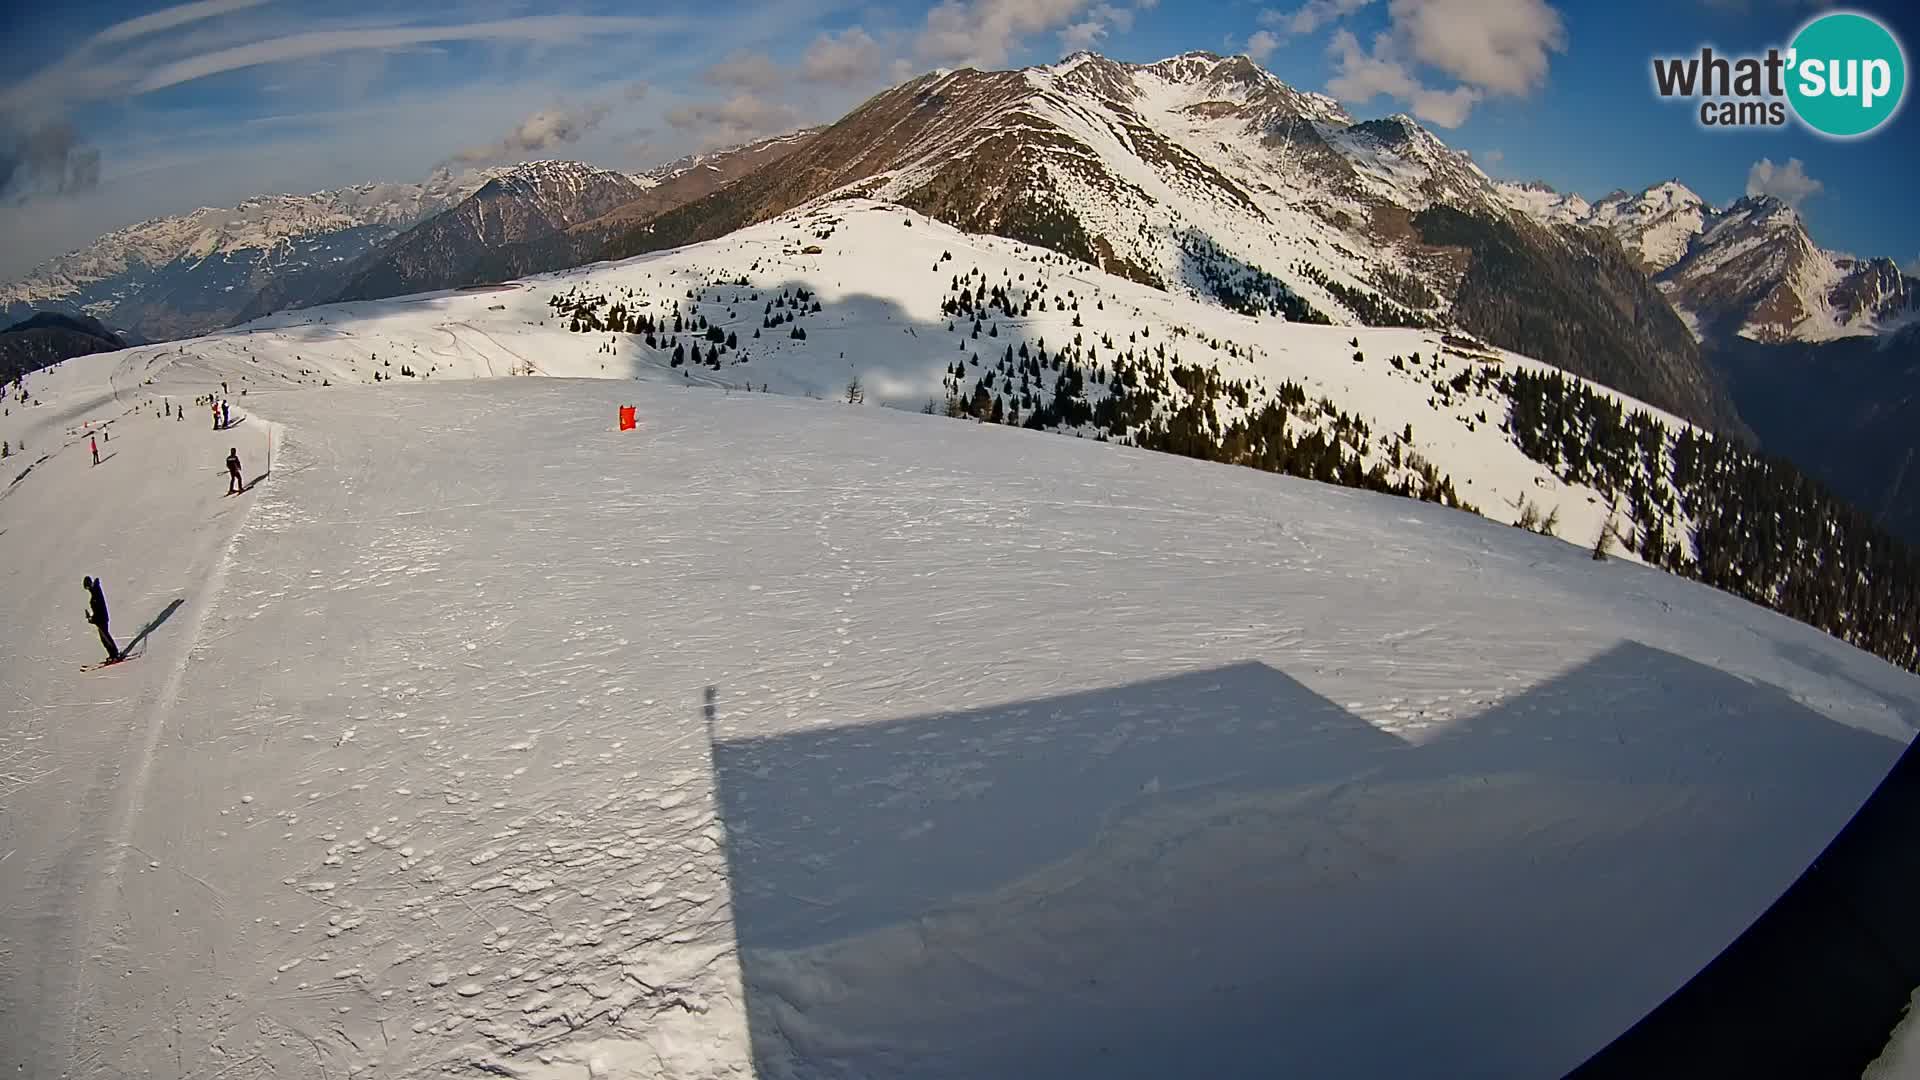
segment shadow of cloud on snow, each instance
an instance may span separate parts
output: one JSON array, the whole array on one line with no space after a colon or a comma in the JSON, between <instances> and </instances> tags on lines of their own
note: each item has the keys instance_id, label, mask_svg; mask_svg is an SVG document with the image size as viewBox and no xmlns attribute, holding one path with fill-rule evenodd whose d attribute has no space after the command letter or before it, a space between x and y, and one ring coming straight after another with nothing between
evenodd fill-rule
<instances>
[{"instance_id":1,"label":"shadow of cloud on snow","mask_svg":"<svg viewBox=\"0 0 1920 1080\"><path fill-rule=\"evenodd\" d=\"M761 1075L1025 1076L1312 1075L1557 1075L1577 1065L1673 992L1759 915L1832 837L1901 752L1897 743L1829 721L1782 694L1637 643L1626 643L1417 747L1383 732L1268 665L1249 663L1065 696L863 726L729 740L723 701L709 720L755 1067Z\"/></svg>"}]
</instances>

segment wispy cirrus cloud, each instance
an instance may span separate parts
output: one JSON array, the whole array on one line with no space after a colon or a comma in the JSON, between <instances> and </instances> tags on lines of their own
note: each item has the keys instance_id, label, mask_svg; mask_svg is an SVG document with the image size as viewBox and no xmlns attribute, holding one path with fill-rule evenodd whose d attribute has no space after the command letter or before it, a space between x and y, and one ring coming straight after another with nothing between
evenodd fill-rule
<instances>
[{"instance_id":1,"label":"wispy cirrus cloud","mask_svg":"<svg viewBox=\"0 0 1920 1080\"><path fill-rule=\"evenodd\" d=\"M312 31L263 40L183 58L147 71L130 89L134 94L147 93L213 75L273 63L364 49L388 49L428 43L472 41L583 42L605 34L663 33L684 27L685 19L639 16L543 15L459 24Z\"/></svg>"},{"instance_id":2,"label":"wispy cirrus cloud","mask_svg":"<svg viewBox=\"0 0 1920 1080\"><path fill-rule=\"evenodd\" d=\"M265 4L270 0L198 0L178 5L116 23L99 32L92 40L97 44L113 44L168 30Z\"/></svg>"}]
</instances>

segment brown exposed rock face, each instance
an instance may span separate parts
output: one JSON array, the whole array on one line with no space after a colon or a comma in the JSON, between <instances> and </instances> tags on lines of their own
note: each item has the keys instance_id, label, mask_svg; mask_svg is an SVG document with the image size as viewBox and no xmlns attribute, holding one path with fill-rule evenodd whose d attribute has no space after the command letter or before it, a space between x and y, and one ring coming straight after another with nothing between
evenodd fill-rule
<instances>
[{"instance_id":1,"label":"brown exposed rock face","mask_svg":"<svg viewBox=\"0 0 1920 1080\"><path fill-rule=\"evenodd\" d=\"M1711 219L1682 259L1656 277L1674 304L1697 316L1704 336L1717 341L1740 337L1771 343L1873 334L1920 307L1914 280L1904 276L1892 260L1836 256L1817 247L1795 210L1774 198L1759 196L1742 199Z\"/></svg>"},{"instance_id":2,"label":"brown exposed rock face","mask_svg":"<svg viewBox=\"0 0 1920 1080\"><path fill-rule=\"evenodd\" d=\"M489 265L486 252L560 234L570 225L602 215L638 197L641 185L626 176L574 162L534 162L494 179L457 206L409 230L361 264L337 298L343 300L366 299L451 288L487 280Z\"/></svg>"},{"instance_id":3,"label":"brown exposed rock face","mask_svg":"<svg viewBox=\"0 0 1920 1080\"><path fill-rule=\"evenodd\" d=\"M567 231L574 235L611 234L708 195L742 177L781 160L803 145L816 132L809 130L764 139L733 148L697 155L653 170L649 175L659 181L633 199L598 217L570 226Z\"/></svg>"}]
</instances>

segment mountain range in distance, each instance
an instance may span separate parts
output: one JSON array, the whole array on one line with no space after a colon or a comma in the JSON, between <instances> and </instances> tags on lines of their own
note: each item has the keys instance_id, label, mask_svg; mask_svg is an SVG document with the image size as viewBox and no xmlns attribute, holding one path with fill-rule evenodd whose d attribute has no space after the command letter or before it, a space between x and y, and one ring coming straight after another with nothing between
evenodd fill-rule
<instances>
[{"instance_id":1,"label":"mountain range in distance","mask_svg":"<svg viewBox=\"0 0 1920 1080\"><path fill-rule=\"evenodd\" d=\"M538 161L412 185L367 185L304 196L272 196L127 227L0 290L10 317L49 307L92 315L140 340L192 335L290 308L464 287L713 239L839 192L894 202L963 229L1033 243L1158 288L1191 294L1260 317L1360 326L1454 327L1607 385L1708 428L1787 456L1906 536L1920 536L1910 392L1920 285L1888 258L1856 258L1819 249L1792 206L1762 195L1715 208L1676 179L1591 202L1541 186L1498 181L1406 115L1358 121L1329 96L1294 89L1247 58L1195 52L1144 65L1081 52L1056 64L1011 71L960 70L926 75L877 94L837 122L627 175L578 162Z\"/></svg>"}]
</instances>

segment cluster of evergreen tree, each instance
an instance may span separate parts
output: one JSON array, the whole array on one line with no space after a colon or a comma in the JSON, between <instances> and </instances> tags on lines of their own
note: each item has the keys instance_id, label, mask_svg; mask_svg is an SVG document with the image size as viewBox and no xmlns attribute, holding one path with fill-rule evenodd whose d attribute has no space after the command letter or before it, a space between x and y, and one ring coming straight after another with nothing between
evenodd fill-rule
<instances>
[{"instance_id":1,"label":"cluster of evergreen tree","mask_svg":"<svg viewBox=\"0 0 1920 1080\"><path fill-rule=\"evenodd\" d=\"M1513 371L1501 380L1510 398L1509 429L1522 451L1569 482L1589 485L1620 502L1625 522L1615 531L1621 543L1651 563L1721 589L1814 626L1906 669L1920 671L1920 554L1878 527L1869 517L1791 465L1687 428L1676 435L1665 423L1643 410L1627 411L1619 400L1555 372Z\"/></svg>"},{"instance_id":2,"label":"cluster of evergreen tree","mask_svg":"<svg viewBox=\"0 0 1920 1080\"><path fill-rule=\"evenodd\" d=\"M1273 392L1245 380L1225 377L1212 363L1186 363L1164 343L1143 347L1139 340L1152 332L1146 328L1128 334L1125 348L1108 333L1095 343L1080 335L1056 350L1044 340L1003 345L996 360L966 349L974 336L962 336L963 359L952 362L945 376L946 415L1043 430L1071 432L1161 451L1401 495L1471 510L1447 477L1411 449L1412 431L1376 438L1363 419L1348 414L1324 398L1310 403L1302 386L1287 382ZM1217 351L1222 342L1206 341Z\"/></svg>"},{"instance_id":3,"label":"cluster of evergreen tree","mask_svg":"<svg viewBox=\"0 0 1920 1080\"><path fill-rule=\"evenodd\" d=\"M1366 326L1427 328L1434 325L1435 320L1371 292L1354 288L1331 278L1319 267L1298 261L1294 266L1295 272L1319 285L1360 318Z\"/></svg>"},{"instance_id":4,"label":"cluster of evergreen tree","mask_svg":"<svg viewBox=\"0 0 1920 1080\"><path fill-rule=\"evenodd\" d=\"M1196 230L1189 230L1180 238L1183 264L1190 275L1199 279L1208 293L1229 309L1249 316L1276 316L1294 322L1328 325L1332 321L1280 280L1262 268L1223 251L1211 238Z\"/></svg>"}]
</instances>

